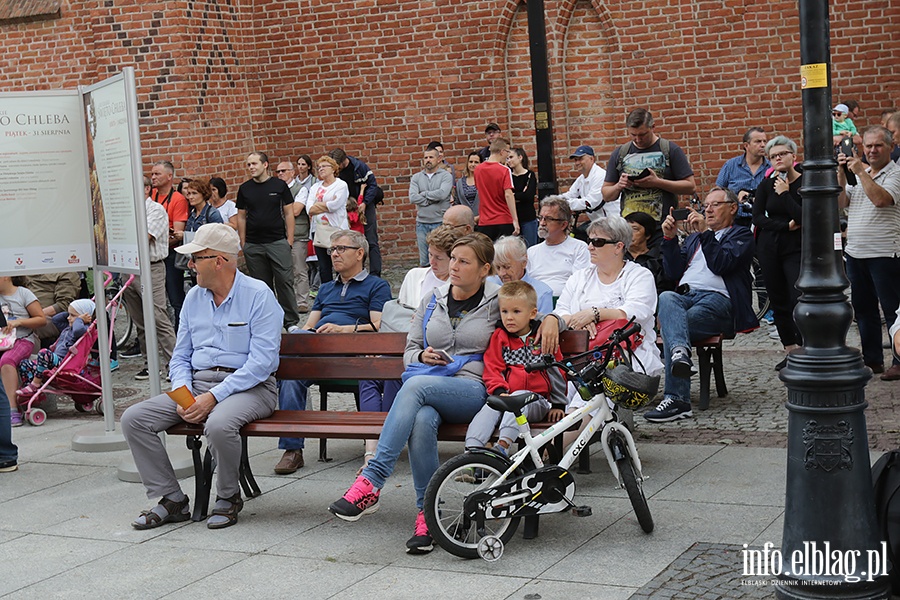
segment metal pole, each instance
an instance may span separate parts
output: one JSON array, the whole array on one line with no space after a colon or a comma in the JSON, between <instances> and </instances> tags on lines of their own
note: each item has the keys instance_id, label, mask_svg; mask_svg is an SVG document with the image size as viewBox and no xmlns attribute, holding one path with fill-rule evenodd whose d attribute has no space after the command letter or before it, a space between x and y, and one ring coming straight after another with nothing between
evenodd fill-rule
<instances>
[{"instance_id":1,"label":"metal pole","mask_svg":"<svg viewBox=\"0 0 900 600\"><path fill-rule=\"evenodd\" d=\"M888 582L871 563L874 557L883 558L875 518L866 424L864 387L872 375L857 349L846 347L846 336L852 321L852 311L843 291L849 286L840 265L837 205L838 188L832 141L828 0L800 0L801 83L804 115L804 155L802 188L803 216L801 273L797 286L802 295L793 315L804 339L804 347L792 352L780 376L788 388L788 439L787 478L780 575L775 596L782 599L839 598L869 599L888 598ZM842 559L843 569L833 569L835 556Z\"/></svg>"},{"instance_id":2,"label":"metal pole","mask_svg":"<svg viewBox=\"0 0 900 600\"><path fill-rule=\"evenodd\" d=\"M538 198L559 193L556 180L553 144L553 134L549 88L548 60L547 55L544 6L544 0L527 0L527 13L534 112L536 136L538 175Z\"/></svg>"}]
</instances>

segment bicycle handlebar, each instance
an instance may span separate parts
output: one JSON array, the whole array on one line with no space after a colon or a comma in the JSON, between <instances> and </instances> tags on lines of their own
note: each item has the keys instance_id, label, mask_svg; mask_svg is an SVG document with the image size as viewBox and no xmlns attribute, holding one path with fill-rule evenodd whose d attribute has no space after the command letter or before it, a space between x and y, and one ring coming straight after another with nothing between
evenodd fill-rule
<instances>
[{"instance_id":1,"label":"bicycle handlebar","mask_svg":"<svg viewBox=\"0 0 900 600\"><path fill-rule=\"evenodd\" d=\"M629 338L633 335L641 331L641 326L633 317L621 328L617 329L612 332L607 341L608 342L601 347L607 349L601 360L603 365L607 364L614 348L618 347ZM553 360L552 355L542 355L541 360L525 365L526 372L532 372L540 370L544 370L554 366L562 369L571 376L578 376L579 374L573 370L570 360L597 353L600 348L590 350L570 358L566 364ZM591 364L597 361L595 359Z\"/></svg>"}]
</instances>

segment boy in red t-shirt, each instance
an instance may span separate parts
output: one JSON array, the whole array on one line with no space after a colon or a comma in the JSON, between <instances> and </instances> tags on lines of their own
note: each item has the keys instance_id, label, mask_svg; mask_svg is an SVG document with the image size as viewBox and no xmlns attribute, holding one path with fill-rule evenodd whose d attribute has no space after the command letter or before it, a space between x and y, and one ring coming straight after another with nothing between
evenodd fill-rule
<instances>
[{"instance_id":1,"label":"boy in red t-shirt","mask_svg":"<svg viewBox=\"0 0 900 600\"><path fill-rule=\"evenodd\" d=\"M509 142L503 138L497 138L490 145L491 154L488 160L476 166L474 176L480 204L478 225L475 229L494 240L504 235L518 235L520 230L515 205L511 171L506 165L506 158L509 153Z\"/></svg>"}]
</instances>

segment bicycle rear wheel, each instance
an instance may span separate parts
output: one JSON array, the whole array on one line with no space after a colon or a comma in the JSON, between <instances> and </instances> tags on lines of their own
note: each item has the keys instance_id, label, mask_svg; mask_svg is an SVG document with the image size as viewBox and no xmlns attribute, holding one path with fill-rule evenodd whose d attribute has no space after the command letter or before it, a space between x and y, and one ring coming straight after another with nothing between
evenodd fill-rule
<instances>
[{"instance_id":1,"label":"bicycle rear wheel","mask_svg":"<svg viewBox=\"0 0 900 600\"><path fill-rule=\"evenodd\" d=\"M427 488L424 500L424 516L431 536L444 550L463 558L479 558L477 547L481 537L477 531L474 519L467 527L464 523L464 501L467 495L478 490L490 487L508 468L507 464L498 458L483 454L465 453L448 460L433 475ZM485 535L497 536L505 545L512 538L518 526L519 518L506 518L485 521Z\"/></svg>"},{"instance_id":2,"label":"bicycle rear wheel","mask_svg":"<svg viewBox=\"0 0 900 600\"><path fill-rule=\"evenodd\" d=\"M758 260L755 256L752 261L751 270L752 285L751 286L751 298L752 304L757 320L761 320L769 310L770 306L770 302L766 290L761 268Z\"/></svg>"},{"instance_id":3,"label":"bicycle rear wheel","mask_svg":"<svg viewBox=\"0 0 900 600\"><path fill-rule=\"evenodd\" d=\"M128 312L124 299L120 299L115 315L115 322L113 327L115 340L118 348L124 349L133 332L134 326L133 322Z\"/></svg>"}]
</instances>

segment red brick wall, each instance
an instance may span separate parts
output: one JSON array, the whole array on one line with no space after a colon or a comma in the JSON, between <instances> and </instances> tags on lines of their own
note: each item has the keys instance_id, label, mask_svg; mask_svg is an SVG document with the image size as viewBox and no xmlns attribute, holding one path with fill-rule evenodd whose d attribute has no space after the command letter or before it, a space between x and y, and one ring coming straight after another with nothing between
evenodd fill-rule
<instances>
[{"instance_id":1,"label":"red brick wall","mask_svg":"<svg viewBox=\"0 0 900 600\"><path fill-rule=\"evenodd\" d=\"M137 68L144 162L172 157L180 174L220 174L235 188L246 176L241 166L248 150L267 150L273 162L306 153L316 156L338 145L369 162L387 193L379 214L386 260L414 257L413 210L407 199L409 175L420 167L421 150L431 139L443 140L448 159L460 168L468 151L484 144L484 124L496 120L510 139L534 155L525 5L509 0L359 0L351 4L322 0L295 2L260 0L141 2L134 0L102 0L90 3L64 2L59 19L27 23L0 23L2 91L67 87L92 83L128 65ZM685 147L702 190L711 186L723 161L736 154L741 134L753 124L801 141L802 119L799 86L799 21L796 2L749 3L744 0L649 0L643 3L590 0L545 0L557 174L564 190L574 177L567 156L581 142L592 145L604 163L614 146L625 141L624 117L632 107L646 106L655 114L658 132ZM900 104L900 81L894 74L893 42L900 32L900 0L860 0L837 9L831 21L834 99L857 98L863 107L861 125L876 123L883 108Z\"/></svg>"}]
</instances>

